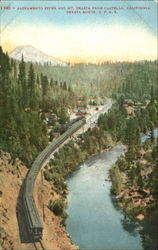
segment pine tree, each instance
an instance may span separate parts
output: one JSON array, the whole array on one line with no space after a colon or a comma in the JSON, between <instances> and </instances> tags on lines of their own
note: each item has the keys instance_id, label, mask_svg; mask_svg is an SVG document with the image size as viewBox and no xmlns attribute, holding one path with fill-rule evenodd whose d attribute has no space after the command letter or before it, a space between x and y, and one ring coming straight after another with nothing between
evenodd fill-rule
<instances>
[{"instance_id":1,"label":"pine tree","mask_svg":"<svg viewBox=\"0 0 158 250\"><path fill-rule=\"evenodd\" d=\"M39 75L37 75L37 80L36 78L37 85L40 85L40 82Z\"/></svg>"},{"instance_id":2,"label":"pine tree","mask_svg":"<svg viewBox=\"0 0 158 250\"><path fill-rule=\"evenodd\" d=\"M25 108L26 108L28 104L28 100L27 99L28 95L27 93L28 91L26 82L26 78L25 63L22 55L21 61L19 65L18 83L18 87L19 97L20 108L24 109Z\"/></svg>"},{"instance_id":3,"label":"pine tree","mask_svg":"<svg viewBox=\"0 0 158 250\"><path fill-rule=\"evenodd\" d=\"M0 107L2 107L5 111L5 109L8 105L9 101L9 99L12 93L11 90L11 77L10 79L11 66L9 62L9 59L8 55L4 53L1 47L0 48Z\"/></svg>"},{"instance_id":4,"label":"pine tree","mask_svg":"<svg viewBox=\"0 0 158 250\"><path fill-rule=\"evenodd\" d=\"M62 90L63 86L63 83L61 81L60 83L60 87Z\"/></svg>"},{"instance_id":5,"label":"pine tree","mask_svg":"<svg viewBox=\"0 0 158 250\"><path fill-rule=\"evenodd\" d=\"M52 88L54 84L53 78L51 78L50 83L50 87Z\"/></svg>"},{"instance_id":6,"label":"pine tree","mask_svg":"<svg viewBox=\"0 0 158 250\"><path fill-rule=\"evenodd\" d=\"M63 89L66 90L67 90L67 85L65 81L63 84Z\"/></svg>"},{"instance_id":7,"label":"pine tree","mask_svg":"<svg viewBox=\"0 0 158 250\"><path fill-rule=\"evenodd\" d=\"M35 110L37 106L36 93L35 79L35 75L33 65L31 64L29 69L28 78L28 91L29 103L30 109Z\"/></svg>"},{"instance_id":8,"label":"pine tree","mask_svg":"<svg viewBox=\"0 0 158 250\"><path fill-rule=\"evenodd\" d=\"M152 84L151 88L150 97L150 103L153 104L154 102L154 86Z\"/></svg>"},{"instance_id":9,"label":"pine tree","mask_svg":"<svg viewBox=\"0 0 158 250\"><path fill-rule=\"evenodd\" d=\"M17 65L15 61L14 60L13 67L13 76L16 81L17 79Z\"/></svg>"},{"instance_id":10,"label":"pine tree","mask_svg":"<svg viewBox=\"0 0 158 250\"><path fill-rule=\"evenodd\" d=\"M41 79L42 93L43 99L45 95L46 96L48 92L49 86L49 82L47 76L45 76L41 75Z\"/></svg>"}]
</instances>

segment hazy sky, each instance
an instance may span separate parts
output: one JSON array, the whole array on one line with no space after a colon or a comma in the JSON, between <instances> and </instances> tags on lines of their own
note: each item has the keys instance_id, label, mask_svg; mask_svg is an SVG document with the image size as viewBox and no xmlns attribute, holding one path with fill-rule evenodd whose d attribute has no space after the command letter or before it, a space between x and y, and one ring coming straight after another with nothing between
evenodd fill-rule
<instances>
[{"instance_id":1,"label":"hazy sky","mask_svg":"<svg viewBox=\"0 0 158 250\"><path fill-rule=\"evenodd\" d=\"M114 61L156 59L157 55L157 3L153 0L148 1L9 1L1 2L1 7L9 6L10 10L1 9L1 43L4 49L9 52L19 45L31 45L56 58L68 61L75 62L83 61L86 62L100 62L109 60ZM77 14L67 14L68 8L70 8L69 11L82 11ZM96 11L96 13L82 13L83 11L81 8L89 8L84 10L85 11ZM110 7L125 8L116 11L109 9ZM30 10L30 7L35 7L39 9ZM102 8L99 14L99 9L95 10L94 8ZM135 6L135 10L130 8ZM49 8L46 11L45 7ZM138 9L140 8L147 8L145 9Z\"/></svg>"}]
</instances>

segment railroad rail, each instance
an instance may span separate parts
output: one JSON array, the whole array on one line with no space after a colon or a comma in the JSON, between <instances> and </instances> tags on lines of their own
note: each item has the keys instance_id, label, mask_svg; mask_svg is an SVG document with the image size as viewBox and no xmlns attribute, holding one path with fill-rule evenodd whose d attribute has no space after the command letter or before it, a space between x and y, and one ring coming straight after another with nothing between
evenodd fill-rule
<instances>
[{"instance_id":1,"label":"railroad rail","mask_svg":"<svg viewBox=\"0 0 158 250\"><path fill-rule=\"evenodd\" d=\"M35 249L38 250L47 250L43 241L41 240L37 242L34 242Z\"/></svg>"},{"instance_id":2,"label":"railroad rail","mask_svg":"<svg viewBox=\"0 0 158 250\"><path fill-rule=\"evenodd\" d=\"M33 195L35 181L38 174L40 170L44 164L50 157L52 153L70 137L77 131L86 124L86 122L85 118L83 118L74 123L70 128L57 139L54 141L49 145L38 155L28 173L26 177L24 182L23 197L22 196L23 204L23 208L25 217L30 239L37 244L42 246L41 242L42 242L43 231L43 227L35 202Z\"/></svg>"}]
</instances>

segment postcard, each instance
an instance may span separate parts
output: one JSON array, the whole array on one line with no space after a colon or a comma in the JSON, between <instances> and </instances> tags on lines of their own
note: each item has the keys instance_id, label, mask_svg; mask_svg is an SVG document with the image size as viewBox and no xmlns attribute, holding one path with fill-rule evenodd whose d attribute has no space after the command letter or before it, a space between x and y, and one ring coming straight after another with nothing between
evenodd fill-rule
<instances>
[{"instance_id":1,"label":"postcard","mask_svg":"<svg viewBox=\"0 0 158 250\"><path fill-rule=\"evenodd\" d=\"M110 0L49 0L37 1L22 0L18 1L0 0L0 7L0 249L29 250L34 249L67 250L73 249L98 250L158 250L158 224L156 219L158 215L158 126L157 41L157 0Z\"/></svg>"}]
</instances>

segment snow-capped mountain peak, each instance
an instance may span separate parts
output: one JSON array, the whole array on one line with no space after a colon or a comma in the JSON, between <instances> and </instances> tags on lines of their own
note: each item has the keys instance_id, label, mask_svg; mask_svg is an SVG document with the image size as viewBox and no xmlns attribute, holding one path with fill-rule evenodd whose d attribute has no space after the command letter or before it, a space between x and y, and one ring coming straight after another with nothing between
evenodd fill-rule
<instances>
[{"instance_id":1,"label":"snow-capped mountain peak","mask_svg":"<svg viewBox=\"0 0 158 250\"><path fill-rule=\"evenodd\" d=\"M51 65L55 65L66 66L68 65L66 63L54 58L53 57L48 55L34 47L29 45L25 45L27 46L19 46L14 49L9 55L12 58L20 61L23 55L25 63L26 62L40 63L42 64L47 63L51 63Z\"/></svg>"}]
</instances>

